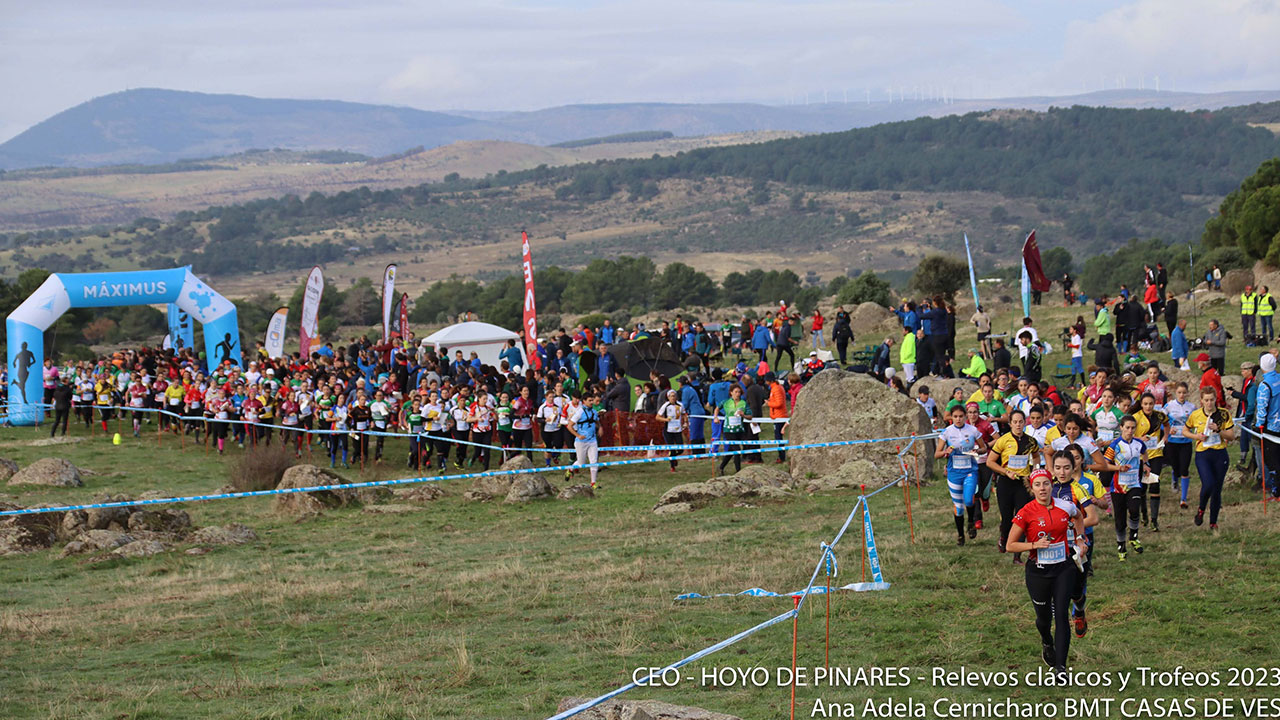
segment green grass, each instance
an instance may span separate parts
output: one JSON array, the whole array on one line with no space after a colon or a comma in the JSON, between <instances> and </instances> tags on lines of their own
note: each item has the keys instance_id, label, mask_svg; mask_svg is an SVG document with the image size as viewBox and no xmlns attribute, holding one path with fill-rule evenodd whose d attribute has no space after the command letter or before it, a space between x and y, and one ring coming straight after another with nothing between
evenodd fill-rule
<instances>
[{"instance_id":1,"label":"green grass","mask_svg":"<svg viewBox=\"0 0 1280 720\"><path fill-rule=\"evenodd\" d=\"M445 484L450 496L409 515L373 515L346 508L303 523L271 515L267 498L187 504L197 526L241 521L258 530L260 541L195 557L176 552L143 559L99 562L57 557L57 550L0 559L0 714L7 718L544 718L567 696L592 696L628 682L635 667L666 664L784 611L790 599L731 598L675 604L678 592L733 592L753 586L782 591L803 587L817 559L820 540L830 539L855 502L847 492L737 507L726 501L687 515L655 516L649 510L663 489L710 475L705 460L670 475L662 464L604 472L602 496L592 501L548 501L518 507L461 500L466 481ZM1274 623L1280 507L1264 518L1257 497L1230 487L1219 536L1192 526L1189 513L1166 508L1162 534L1147 536L1148 551L1120 568L1103 542L1091 591L1092 633L1071 648L1075 666L1102 671L1140 666L1211 668L1274 662L1280 650ZM966 548L955 548L945 487L934 484L913 505L916 541L912 545L901 492L890 489L871 502L888 591L832 597L831 656L833 664L1035 670L1038 648L1021 571L994 550L994 522ZM19 503L87 501L102 492L210 493L226 482L225 461L153 436L114 447L103 437L56 448L30 447L35 429L0 430L0 453L24 464L51 453L101 473L79 489L18 491ZM694 664L691 683L630 693L757 718L785 717L787 688L702 687ZM790 663L789 627L782 623L705 660L703 666L784 666ZM822 664L825 605L818 597L801 613L799 656L802 665ZM989 691L936 689L915 684L909 689L875 689L870 697L982 699ZM798 705L806 718L815 698L851 701L869 696L864 689L799 689ZM846 583L860 572L856 529L838 551ZM1024 700L1058 696L1053 691L1019 688L1009 694Z\"/></svg>"}]
</instances>

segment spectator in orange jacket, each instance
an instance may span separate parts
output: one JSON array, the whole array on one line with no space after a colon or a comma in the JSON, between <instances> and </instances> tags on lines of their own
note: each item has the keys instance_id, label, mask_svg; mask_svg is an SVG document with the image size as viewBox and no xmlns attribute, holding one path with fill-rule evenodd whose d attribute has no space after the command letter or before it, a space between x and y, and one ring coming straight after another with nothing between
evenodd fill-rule
<instances>
[{"instance_id":1,"label":"spectator in orange jacket","mask_svg":"<svg viewBox=\"0 0 1280 720\"><path fill-rule=\"evenodd\" d=\"M770 418L779 421L773 423L774 435L775 440L783 440L782 428L783 424L780 420L788 417L788 399L787 392L777 380L776 376L772 371L765 375L765 381L769 389L767 403ZM786 452L783 446L779 445L777 450L778 456L775 462L780 464L786 461Z\"/></svg>"}]
</instances>

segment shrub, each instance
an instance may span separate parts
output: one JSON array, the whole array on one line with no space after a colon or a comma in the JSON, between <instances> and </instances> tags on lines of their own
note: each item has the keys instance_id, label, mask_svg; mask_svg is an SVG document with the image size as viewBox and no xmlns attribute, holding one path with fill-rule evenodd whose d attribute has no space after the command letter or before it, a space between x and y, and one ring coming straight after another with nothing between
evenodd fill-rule
<instances>
[{"instance_id":1,"label":"shrub","mask_svg":"<svg viewBox=\"0 0 1280 720\"><path fill-rule=\"evenodd\" d=\"M289 468L298 463L293 452L279 444L268 446L251 447L237 460L229 466L229 474L230 484L239 492L267 490L276 488Z\"/></svg>"}]
</instances>

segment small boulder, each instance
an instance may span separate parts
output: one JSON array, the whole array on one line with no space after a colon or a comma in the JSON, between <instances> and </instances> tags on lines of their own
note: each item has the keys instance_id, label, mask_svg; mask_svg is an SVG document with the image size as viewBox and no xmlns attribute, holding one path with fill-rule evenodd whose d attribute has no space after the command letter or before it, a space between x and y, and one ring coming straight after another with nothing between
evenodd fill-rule
<instances>
[{"instance_id":1,"label":"small boulder","mask_svg":"<svg viewBox=\"0 0 1280 720\"><path fill-rule=\"evenodd\" d=\"M144 531L177 535L183 535L191 529L191 521L189 516L184 510L158 509L156 510L141 510L130 515L128 521L128 528L131 532Z\"/></svg>"},{"instance_id":2,"label":"small boulder","mask_svg":"<svg viewBox=\"0 0 1280 720\"><path fill-rule=\"evenodd\" d=\"M114 556L129 558L134 557L145 557L168 551L169 547L165 543L155 540L135 540L119 547L110 552Z\"/></svg>"},{"instance_id":3,"label":"small boulder","mask_svg":"<svg viewBox=\"0 0 1280 720\"><path fill-rule=\"evenodd\" d=\"M8 481L8 485L19 485L23 484L65 487L80 487L84 484L79 470L71 463L64 459L58 458L42 458L14 474Z\"/></svg>"},{"instance_id":4,"label":"small boulder","mask_svg":"<svg viewBox=\"0 0 1280 720\"><path fill-rule=\"evenodd\" d=\"M506 503L521 503L539 499L550 498L554 496L555 492L548 481L541 474L535 473L523 475L517 475L511 484L504 501Z\"/></svg>"},{"instance_id":5,"label":"small boulder","mask_svg":"<svg viewBox=\"0 0 1280 720\"><path fill-rule=\"evenodd\" d=\"M424 484L406 488L398 488L392 491L396 500L403 503L427 504L445 496L445 491L437 484Z\"/></svg>"},{"instance_id":6,"label":"small boulder","mask_svg":"<svg viewBox=\"0 0 1280 720\"><path fill-rule=\"evenodd\" d=\"M89 529L106 529L114 524L120 527L127 527L129 516L136 508L128 506L100 508L93 508L86 511L86 523ZM123 494L104 494L96 497L94 503L110 503L127 502L133 499Z\"/></svg>"},{"instance_id":7,"label":"small boulder","mask_svg":"<svg viewBox=\"0 0 1280 720\"><path fill-rule=\"evenodd\" d=\"M5 458L0 458L0 481L6 481L19 471L19 467L16 462Z\"/></svg>"},{"instance_id":8,"label":"small boulder","mask_svg":"<svg viewBox=\"0 0 1280 720\"><path fill-rule=\"evenodd\" d=\"M254 530L242 524L232 523L222 526L210 526L198 529L190 536L189 540L194 543L212 545L238 545L257 540L258 536Z\"/></svg>"},{"instance_id":9,"label":"small boulder","mask_svg":"<svg viewBox=\"0 0 1280 720\"><path fill-rule=\"evenodd\" d=\"M279 514L297 517L308 517L316 515L325 509L341 507L355 502L355 496L350 491L340 490L321 490L321 491L290 493L274 496L273 511ZM306 464L289 467L276 489L338 485L348 482L340 476L326 469Z\"/></svg>"},{"instance_id":10,"label":"small boulder","mask_svg":"<svg viewBox=\"0 0 1280 720\"><path fill-rule=\"evenodd\" d=\"M581 720L742 720L738 717L715 712L696 707L680 706L656 700L633 700L615 699L582 712L575 717ZM560 713L587 702L587 698L571 698L561 700L558 709Z\"/></svg>"},{"instance_id":11,"label":"small boulder","mask_svg":"<svg viewBox=\"0 0 1280 720\"><path fill-rule=\"evenodd\" d=\"M463 497L468 500L477 501L485 501L502 497L508 497L513 491L513 485L521 479L534 478L542 479L542 483L550 487L541 473L525 473L518 475L488 476L476 478L470 490L464 493ZM498 469L502 471L531 470L535 467L530 459L522 454L509 459ZM525 491L534 490L533 486L526 485Z\"/></svg>"},{"instance_id":12,"label":"small boulder","mask_svg":"<svg viewBox=\"0 0 1280 720\"><path fill-rule=\"evenodd\" d=\"M63 541L75 538L82 532L88 529L87 520L88 513L84 510L73 510L65 513L59 526L58 533L58 539Z\"/></svg>"},{"instance_id":13,"label":"small boulder","mask_svg":"<svg viewBox=\"0 0 1280 720\"><path fill-rule=\"evenodd\" d=\"M87 530L68 543L61 553L63 557L75 554L109 550L113 550L127 544L135 542L136 538L129 534L107 530Z\"/></svg>"},{"instance_id":14,"label":"small boulder","mask_svg":"<svg viewBox=\"0 0 1280 720\"><path fill-rule=\"evenodd\" d=\"M594 492L589 484L583 483L567 487L561 490L557 495L557 499L562 500L571 500L583 498L594 498Z\"/></svg>"},{"instance_id":15,"label":"small boulder","mask_svg":"<svg viewBox=\"0 0 1280 720\"><path fill-rule=\"evenodd\" d=\"M43 513L39 514L8 516L0 518L0 556L12 554L26 553L49 548L56 541L58 530L62 521L62 513ZM22 508L14 505L0 503L0 510L16 510Z\"/></svg>"},{"instance_id":16,"label":"small boulder","mask_svg":"<svg viewBox=\"0 0 1280 720\"><path fill-rule=\"evenodd\" d=\"M688 502L676 502L667 504L659 505L655 507L653 512L660 515L665 514L675 514L691 512L694 509L692 504Z\"/></svg>"},{"instance_id":17,"label":"small boulder","mask_svg":"<svg viewBox=\"0 0 1280 720\"><path fill-rule=\"evenodd\" d=\"M415 505L390 503L392 504L368 504L363 506L363 511L367 513L378 514L401 514L421 511L419 510L423 509Z\"/></svg>"}]
</instances>

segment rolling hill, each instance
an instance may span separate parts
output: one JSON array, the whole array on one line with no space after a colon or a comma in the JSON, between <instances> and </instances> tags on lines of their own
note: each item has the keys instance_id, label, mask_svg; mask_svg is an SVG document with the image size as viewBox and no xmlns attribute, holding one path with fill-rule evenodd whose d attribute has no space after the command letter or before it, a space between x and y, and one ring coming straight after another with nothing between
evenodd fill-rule
<instances>
[{"instance_id":1,"label":"rolling hill","mask_svg":"<svg viewBox=\"0 0 1280 720\"><path fill-rule=\"evenodd\" d=\"M401 281L414 288L453 274L489 279L515 271L518 230L527 227L536 240L538 263L580 267L593 259L639 254L660 263L680 259L716 277L755 267L788 267L825 278L859 269L908 270L930 251L962 252L962 235L969 233L980 267L1006 264L1025 231L1036 227L1043 247L1064 246L1079 258L1112 250L1135 236L1194 243L1222 197L1280 149L1280 141L1269 132L1223 114L1076 107L1045 112L1003 111L909 121L841 132L559 166L546 154L571 150L484 143L433 149L381 163L370 161L337 166L355 173L461 162L451 154L467 148L476 176L399 188L371 184L334 193L293 194L175 213L168 222L149 217L115 227L0 234L0 274L11 276L34 266L69 271L191 264L230 292L290 285L302 269L321 262L339 282L374 275L388 260L401 263ZM478 172L517 159L537 165L527 170ZM572 150L583 153L626 144L600 144ZM137 175L139 184L163 175Z\"/></svg>"},{"instance_id":2,"label":"rolling hill","mask_svg":"<svg viewBox=\"0 0 1280 720\"><path fill-rule=\"evenodd\" d=\"M889 122L1003 108L1037 110L1074 105L1138 108L1204 109L1280 100L1280 91L1204 94L1145 91L1106 91L1076 96L965 100L912 99L870 102L830 102L785 106L738 103L708 104L639 103L572 105L527 112L488 113L440 112L327 100L264 99L239 95L213 94L157 89L134 89L96 98L55 115L0 145L0 170L48 166L85 167L127 163L162 163L237 154L255 148L285 148L295 150L345 150L373 156L386 155L419 146L431 148L463 140L501 140L539 145L638 131L668 131L682 137L767 130L831 132Z\"/></svg>"}]
</instances>

